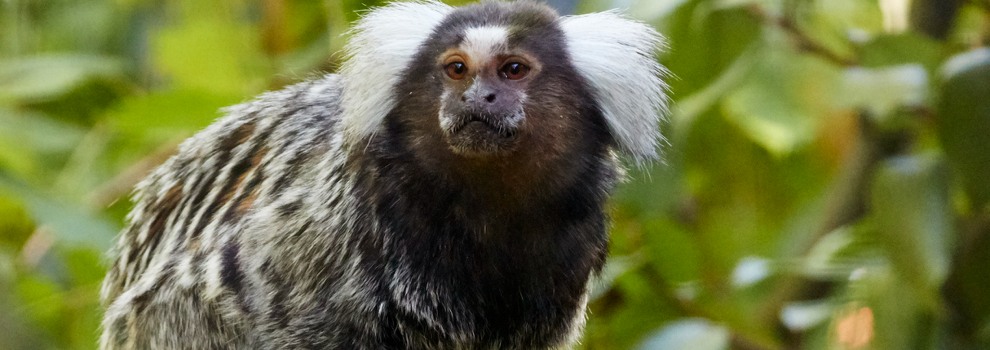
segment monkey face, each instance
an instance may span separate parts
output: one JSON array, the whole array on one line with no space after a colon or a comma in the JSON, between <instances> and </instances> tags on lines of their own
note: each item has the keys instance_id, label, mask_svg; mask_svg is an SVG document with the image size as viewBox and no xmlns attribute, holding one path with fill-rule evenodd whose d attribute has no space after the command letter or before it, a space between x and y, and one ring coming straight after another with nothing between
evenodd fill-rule
<instances>
[{"instance_id":1,"label":"monkey face","mask_svg":"<svg viewBox=\"0 0 990 350\"><path fill-rule=\"evenodd\" d=\"M443 89L439 119L439 124L447 143L454 152L468 156L480 156L508 151L514 148L526 122L527 89L529 84L540 72L540 63L534 56L520 49L511 49L507 42L508 34L505 27L483 26L468 29L459 43L438 56L436 69L442 72Z\"/></svg>"},{"instance_id":2,"label":"monkey face","mask_svg":"<svg viewBox=\"0 0 990 350\"><path fill-rule=\"evenodd\" d=\"M406 156L418 167L431 172L442 173L445 179L470 183L471 188L491 190L492 197L524 199L531 192L551 193L576 181L575 175L588 170L590 164L612 160L612 147L616 145L603 108L609 100L598 98L586 72L632 79L638 76L635 70L626 74L615 74L631 70L623 63L639 56L634 52L609 60L579 60L568 49L572 42L581 44L564 31L562 25L568 23L549 8L536 2L501 2L492 1L451 11L415 46L416 53L402 69L385 76L379 73L386 66L367 66L367 75L393 77L398 81L391 91L394 105L384 117L384 124L364 147L392 158ZM361 65L392 56L391 45L373 55L362 55ZM390 27L381 37L402 37L405 31ZM380 107L356 98L356 110ZM624 95L608 87L606 97ZM363 96L382 91L368 88ZM620 101L622 106L637 105ZM515 195L505 193L511 188Z\"/></svg>"}]
</instances>

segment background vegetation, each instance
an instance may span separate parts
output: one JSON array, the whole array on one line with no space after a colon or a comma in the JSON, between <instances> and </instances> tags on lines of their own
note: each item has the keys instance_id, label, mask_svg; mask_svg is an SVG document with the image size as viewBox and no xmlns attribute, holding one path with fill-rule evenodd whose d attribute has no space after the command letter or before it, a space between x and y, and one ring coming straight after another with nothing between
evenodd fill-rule
<instances>
[{"instance_id":1,"label":"background vegetation","mask_svg":"<svg viewBox=\"0 0 990 350\"><path fill-rule=\"evenodd\" d=\"M558 7L579 13L621 7L667 34L670 46L662 60L672 71L673 115L663 128L669 142L664 163L634 170L614 201L613 258L595 289L584 349L868 349L990 348L990 51L990 0L558 0ZM139 178L174 151L176 144L217 117L219 108L337 67L343 33L360 10L381 2L372 0L5 0L0 7L0 349L93 349L99 324L98 287L106 266L106 252L130 205L126 195Z\"/></svg>"}]
</instances>

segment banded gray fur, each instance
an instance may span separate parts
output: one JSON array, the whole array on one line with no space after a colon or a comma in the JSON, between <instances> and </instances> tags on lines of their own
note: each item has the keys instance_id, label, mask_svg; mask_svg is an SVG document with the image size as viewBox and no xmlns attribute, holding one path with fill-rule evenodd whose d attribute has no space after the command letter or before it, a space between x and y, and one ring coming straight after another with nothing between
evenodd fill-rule
<instances>
[{"instance_id":1,"label":"banded gray fur","mask_svg":"<svg viewBox=\"0 0 990 350\"><path fill-rule=\"evenodd\" d=\"M178 153L137 186L134 208L114 250L115 260L105 280L101 294L105 307L101 349L273 349L296 348L359 349L510 349L565 348L578 340L584 324L587 280L603 265L608 241L603 203L622 173L616 152L623 152L638 161L656 157L658 119L666 110L664 71L654 60L661 38L647 26L611 12L561 18L541 4L488 2L458 9L435 2L394 3L370 12L355 26L341 72L265 94L253 101L225 110L226 116L182 144ZM524 126L547 125L547 130L530 130L522 139L542 149L513 151L492 161L453 157L447 148L437 148L415 125L441 124L437 83L428 69L443 40L462 37L469 31L479 51L502 49L510 40L553 53L545 63L547 82L535 83L524 92L527 118L546 117L551 121L523 121ZM549 42L536 45L526 34Z\"/></svg>"}]
</instances>

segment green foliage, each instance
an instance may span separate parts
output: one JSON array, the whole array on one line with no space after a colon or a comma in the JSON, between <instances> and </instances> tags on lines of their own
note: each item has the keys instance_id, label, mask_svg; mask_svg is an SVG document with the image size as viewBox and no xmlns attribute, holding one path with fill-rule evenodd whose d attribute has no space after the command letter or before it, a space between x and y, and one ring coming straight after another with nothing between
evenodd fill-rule
<instances>
[{"instance_id":1,"label":"green foliage","mask_svg":"<svg viewBox=\"0 0 990 350\"><path fill-rule=\"evenodd\" d=\"M579 12L627 6L632 16L653 24L668 37L669 48L661 59L670 70L674 112L663 128L668 140L664 163L634 169L612 203L612 258L593 288L584 348L829 349L990 348L990 223L990 48L990 5L985 1L914 0L911 14L896 11L898 1L846 0L581 0ZM360 10L384 1L225 0L213 1L100 0L16 1L0 2L0 332L0 349L93 349L100 317L98 293L108 250L129 206L127 195L138 179L170 155L177 143L220 116L218 109L337 66L343 33Z\"/></svg>"}]
</instances>

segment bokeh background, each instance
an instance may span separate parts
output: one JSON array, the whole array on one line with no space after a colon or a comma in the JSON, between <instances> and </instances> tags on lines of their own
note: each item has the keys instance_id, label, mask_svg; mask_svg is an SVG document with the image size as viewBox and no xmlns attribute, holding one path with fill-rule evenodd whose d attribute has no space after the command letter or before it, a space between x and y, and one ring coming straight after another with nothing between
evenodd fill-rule
<instances>
[{"instance_id":1,"label":"bokeh background","mask_svg":"<svg viewBox=\"0 0 990 350\"><path fill-rule=\"evenodd\" d=\"M671 70L672 114L662 127L667 140L663 162L630 169L630 181L621 186L609 209L613 218L611 260L595 288L582 349L990 349L990 28L990 0L552 0L566 14L618 8L657 27L670 41L661 61ZM170 155L178 143L219 116L217 109L339 67L343 34L363 9L382 3L375 0L1 0L0 5L0 349L94 349L100 316L98 289L108 259L105 254L129 207L128 192L143 175Z\"/></svg>"}]
</instances>

